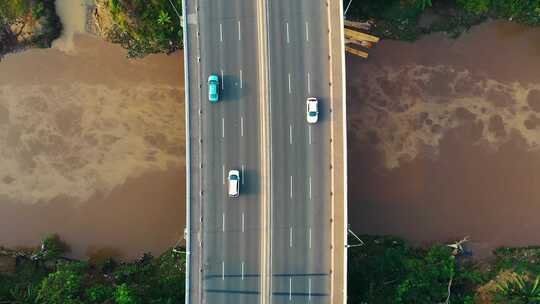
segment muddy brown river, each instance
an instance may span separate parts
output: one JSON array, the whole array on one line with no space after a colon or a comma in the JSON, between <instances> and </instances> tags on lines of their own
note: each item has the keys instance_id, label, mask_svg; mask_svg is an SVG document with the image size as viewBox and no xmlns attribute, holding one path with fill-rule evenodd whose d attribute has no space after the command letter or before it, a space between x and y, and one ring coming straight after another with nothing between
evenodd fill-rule
<instances>
[{"instance_id":1,"label":"muddy brown river","mask_svg":"<svg viewBox=\"0 0 540 304\"><path fill-rule=\"evenodd\" d=\"M185 183L184 104L182 54L156 55L140 60L127 60L125 50L87 35L73 35L71 44L64 44L59 48L27 51L9 56L0 62L0 221L0 243L9 246L30 246L39 244L39 240L48 233L57 233L72 246L72 256L86 257L105 252L126 258L133 258L145 252L159 253L182 238L185 219Z\"/></svg>"},{"instance_id":2,"label":"muddy brown river","mask_svg":"<svg viewBox=\"0 0 540 304\"><path fill-rule=\"evenodd\" d=\"M355 232L377 234L394 234L423 243L453 240L467 235L479 249L480 255L497 246L506 245L518 246L540 244L540 146L540 30L505 22L491 22L477 26L457 40L448 39L442 35L431 35L415 43L383 41L372 52L368 61L347 57L349 140L349 219Z\"/></svg>"},{"instance_id":3,"label":"muddy brown river","mask_svg":"<svg viewBox=\"0 0 540 304\"><path fill-rule=\"evenodd\" d=\"M503 22L481 24L455 41L440 35L431 35L415 43L382 41L367 61L347 57L349 140L349 219L355 232L398 235L422 243L451 240L468 235L482 254L497 246L540 244L540 223L537 219L540 209L540 30ZM75 31L61 39L54 49L28 51L8 56L0 64L0 243L9 246L34 246L48 233L59 233L72 247L72 256L84 258L102 254L133 258L149 251L158 254L182 238L185 216L184 104L182 54L154 55L141 60L128 60L121 48Z\"/></svg>"}]
</instances>

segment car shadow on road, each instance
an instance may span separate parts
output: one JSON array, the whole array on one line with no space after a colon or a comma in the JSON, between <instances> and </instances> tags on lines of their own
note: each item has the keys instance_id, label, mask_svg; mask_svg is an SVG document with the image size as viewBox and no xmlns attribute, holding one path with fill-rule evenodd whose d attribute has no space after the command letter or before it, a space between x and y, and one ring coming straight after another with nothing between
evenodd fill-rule
<instances>
[{"instance_id":1,"label":"car shadow on road","mask_svg":"<svg viewBox=\"0 0 540 304\"><path fill-rule=\"evenodd\" d=\"M318 101L318 122L324 122L328 116L329 118L330 116L330 109L331 108L327 107L327 101L328 100L317 97L316 97Z\"/></svg>"},{"instance_id":2,"label":"car shadow on road","mask_svg":"<svg viewBox=\"0 0 540 304\"><path fill-rule=\"evenodd\" d=\"M233 101L237 101L241 98L248 95L250 89L249 85L245 80L241 82L239 76L235 75L224 75L222 80L221 95L221 100L225 102Z\"/></svg>"},{"instance_id":3,"label":"car shadow on road","mask_svg":"<svg viewBox=\"0 0 540 304\"><path fill-rule=\"evenodd\" d=\"M256 195L260 193L260 177L259 173L255 170L253 170L245 169L241 177L242 178L241 191L241 195Z\"/></svg>"}]
</instances>

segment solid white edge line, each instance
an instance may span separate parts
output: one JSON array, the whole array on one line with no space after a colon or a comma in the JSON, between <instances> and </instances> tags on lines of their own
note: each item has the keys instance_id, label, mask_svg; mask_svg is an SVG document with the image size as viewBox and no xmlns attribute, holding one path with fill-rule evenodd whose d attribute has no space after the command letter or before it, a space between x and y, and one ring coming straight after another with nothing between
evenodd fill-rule
<instances>
[{"instance_id":1,"label":"solid white edge line","mask_svg":"<svg viewBox=\"0 0 540 304\"><path fill-rule=\"evenodd\" d=\"M191 105L190 106L191 98L189 85L185 85L185 126L186 134L185 138L186 150L186 202L186 226L187 230L186 247L186 267L185 292L185 304L189 303L192 298L192 293L191 288L192 284L191 279L193 271L191 265L193 257L192 252L192 226L191 215L192 217L191 198L192 192L190 188L192 183L191 174L192 149L190 141L191 127L190 121ZM188 18L183 18L182 25L184 48L184 79L189 80L189 49L191 48L188 42ZM187 5L186 0L182 0L182 12L189 12ZM200 103L201 98L199 98Z\"/></svg>"}]
</instances>

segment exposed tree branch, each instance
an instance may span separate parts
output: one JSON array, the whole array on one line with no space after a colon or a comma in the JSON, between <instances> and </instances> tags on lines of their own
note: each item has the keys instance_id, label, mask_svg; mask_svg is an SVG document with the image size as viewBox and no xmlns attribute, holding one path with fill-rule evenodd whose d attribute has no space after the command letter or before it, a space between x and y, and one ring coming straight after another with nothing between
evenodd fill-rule
<instances>
[{"instance_id":1,"label":"exposed tree branch","mask_svg":"<svg viewBox=\"0 0 540 304\"><path fill-rule=\"evenodd\" d=\"M448 283L447 292L447 297L444 303L445 304L450 304L451 291L451 287L453 280L453 275L452 275Z\"/></svg>"}]
</instances>

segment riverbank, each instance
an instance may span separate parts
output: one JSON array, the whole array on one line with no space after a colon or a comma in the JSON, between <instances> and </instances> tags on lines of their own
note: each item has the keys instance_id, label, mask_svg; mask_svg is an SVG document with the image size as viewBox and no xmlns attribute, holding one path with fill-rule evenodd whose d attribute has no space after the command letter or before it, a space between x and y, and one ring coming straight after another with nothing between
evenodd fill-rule
<instances>
[{"instance_id":1,"label":"riverbank","mask_svg":"<svg viewBox=\"0 0 540 304\"><path fill-rule=\"evenodd\" d=\"M348 299L354 303L471 303L484 304L531 303L540 293L531 287L540 278L540 268L536 265L540 255L540 248L500 248L495 251L495 260L479 263L471 259L467 251L467 242L454 248L438 243L425 247L417 247L400 238L362 235L362 246L349 249L348 270ZM122 262L105 252L88 261L69 259L64 257L69 250L69 244L63 242L59 235L51 235L44 239L38 248L12 249L0 247L0 301L14 303L183 303L185 295L186 256L182 247L169 248L157 257L145 253L133 261ZM358 240L350 238L349 244L357 244Z\"/></svg>"},{"instance_id":2,"label":"riverbank","mask_svg":"<svg viewBox=\"0 0 540 304\"><path fill-rule=\"evenodd\" d=\"M504 304L513 303L537 303L540 292L535 286L540 280L540 269L537 262L540 257L540 249L536 247L514 248L503 247L495 250L492 259L480 262L471 258L467 242L456 240L449 245L434 243L429 246L418 247L400 238L389 236L360 235L363 243L360 247L349 248L348 271L348 300L352 303L386 303L390 304L423 303ZM359 244L358 240L350 237L349 244Z\"/></svg>"},{"instance_id":3,"label":"riverbank","mask_svg":"<svg viewBox=\"0 0 540 304\"><path fill-rule=\"evenodd\" d=\"M0 302L5 303L158 303L183 303L185 296L185 270L186 264L185 255L180 247L170 248L155 258L150 254L141 255L138 259L128 262L122 262L106 255L87 261L68 259L63 256L69 252L69 244L64 243L58 235L51 235L44 239L40 247L32 249L9 249L0 247Z\"/></svg>"},{"instance_id":4,"label":"riverbank","mask_svg":"<svg viewBox=\"0 0 540 304\"><path fill-rule=\"evenodd\" d=\"M414 41L425 35L432 33L443 33L454 39L474 26L488 20L508 20L530 26L540 26L540 3L533 1L480 0L469 1L465 0L409 0L405 1L395 0L386 1L370 0L368 1L352 1L346 16L347 19L359 21L368 21L372 26L371 31L380 38L407 41Z\"/></svg>"},{"instance_id":5,"label":"riverbank","mask_svg":"<svg viewBox=\"0 0 540 304\"><path fill-rule=\"evenodd\" d=\"M151 54L165 53L170 54L181 49L183 41L180 16L181 12L181 0L150 2L152 3L100 0L46 0L42 1L30 0L6 0L0 4L0 59L7 54L32 48L48 48L52 46L54 41L58 39L55 46L67 52L72 50L72 36L77 33L91 33L106 41L119 44L127 50L127 56L141 58Z\"/></svg>"},{"instance_id":6,"label":"riverbank","mask_svg":"<svg viewBox=\"0 0 540 304\"><path fill-rule=\"evenodd\" d=\"M182 0L160 1L124 1L95 0L92 12L91 30L103 39L110 42L119 44L127 50L128 57L142 58L150 54L164 53L169 54L181 49L183 45L183 34L180 17L182 4Z\"/></svg>"},{"instance_id":7,"label":"riverbank","mask_svg":"<svg viewBox=\"0 0 540 304\"><path fill-rule=\"evenodd\" d=\"M9 53L20 51L30 48L47 48L51 46L53 41L61 35L62 27L59 18L56 13L55 4L55 0L45 0L41 1L25 0L5 0L0 3L0 59L5 55Z\"/></svg>"}]
</instances>

